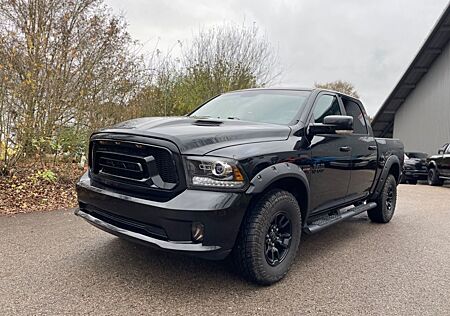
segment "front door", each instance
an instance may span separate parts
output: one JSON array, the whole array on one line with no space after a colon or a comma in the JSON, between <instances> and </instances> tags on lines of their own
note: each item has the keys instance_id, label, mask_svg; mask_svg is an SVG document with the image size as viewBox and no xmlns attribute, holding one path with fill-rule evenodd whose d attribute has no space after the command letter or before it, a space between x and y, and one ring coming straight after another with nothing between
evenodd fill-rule
<instances>
[{"instance_id":1,"label":"front door","mask_svg":"<svg viewBox=\"0 0 450 316\"><path fill-rule=\"evenodd\" d=\"M442 159L441 175L446 177L450 177L450 144L448 144L443 156Z\"/></svg>"},{"instance_id":2,"label":"front door","mask_svg":"<svg viewBox=\"0 0 450 316\"><path fill-rule=\"evenodd\" d=\"M368 195L374 180L377 167L377 148L375 138L369 134L369 132L366 115L359 104L352 99L343 97L342 100L346 114L353 117L353 133L348 136L351 149L351 154L352 168L348 192L348 199L357 199Z\"/></svg>"},{"instance_id":3,"label":"front door","mask_svg":"<svg viewBox=\"0 0 450 316\"><path fill-rule=\"evenodd\" d=\"M350 160L351 154L349 146L349 140L347 135L327 134L312 135L310 139L311 161L311 173L310 184L311 200L310 205L313 212L318 212L336 205L346 197L350 176ZM335 94L327 93L321 93L317 98L314 105L310 121L316 123L323 123L323 117L330 115L342 115L343 111L340 102Z\"/></svg>"}]
</instances>

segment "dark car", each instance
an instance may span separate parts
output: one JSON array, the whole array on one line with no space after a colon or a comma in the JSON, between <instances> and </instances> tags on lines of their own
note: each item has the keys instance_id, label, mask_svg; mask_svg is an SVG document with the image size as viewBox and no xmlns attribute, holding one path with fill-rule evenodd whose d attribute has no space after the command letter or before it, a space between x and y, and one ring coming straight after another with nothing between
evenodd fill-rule
<instances>
[{"instance_id":1,"label":"dark car","mask_svg":"<svg viewBox=\"0 0 450 316\"><path fill-rule=\"evenodd\" d=\"M402 183L417 184L417 180L427 180L428 172L427 166L427 162L428 154L421 152L405 152L404 168L403 172Z\"/></svg>"},{"instance_id":2,"label":"dark car","mask_svg":"<svg viewBox=\"0 0 450 316\"><path fill-rule=\"evenodd\" d=\"M427 160L428 168L428 184L434 186L438 186L443 185L445 180L450 180L450 144L448 143L439 148L437 155L430 156Z\"/></svg>"},{"instance_id":3,"label":"dark car","mask_svg":"<svg viewBox=\"0 0 450 316\"><path fill-rule=\"evenodd\" d=\"M142 118L129 121L93 134L89 146L89 169L77 184L79 207L76 214L99 228L116 235L170 251L175 251L210 259L223 259L231 254L237 268L247 279L260 284L271 284L284 277L295 258L302 234L314 233L365 211L373 222L386 223L391 220L396 206L397 186L403 167L403 145L399 140L375 138L361 101L341 93L319 89L251 89L223 94L207 102L185 117Z\"/></svg>"}]
</instances>

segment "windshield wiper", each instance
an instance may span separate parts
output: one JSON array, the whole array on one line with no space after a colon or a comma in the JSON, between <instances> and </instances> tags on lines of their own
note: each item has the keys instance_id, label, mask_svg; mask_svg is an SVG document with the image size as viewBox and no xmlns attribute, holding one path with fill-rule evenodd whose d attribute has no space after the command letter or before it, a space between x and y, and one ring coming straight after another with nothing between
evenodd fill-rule
<instances>
[{"instance_id":1,"label":"windshield wiper","mask_svg":"<svg viewBox=\"0 0 450 316\"><path fill-rule=\"evenodd\" d=\"M205 115L195 116L197 115L191 115L193 116L188 116L192 118L203 119L211 118L211 116Z\"/></svg>"},{"instance_id":2,"label":"windshield wiper","mask_svg":"<svg viewBox=\"0 0 450 316\"><path fill-rule=\"evenodd\" d=\"M216 119L222 119L224 118L217 116L219 117L214 117L206 115L201 115L197 116L195 115L191 115L193 116L188 116L192 118L203 119L207 119L211 118ZM226 119L233 120L240 120L240 118L236 117L235 117L229 116L231 117L227 117Z\"/></svg>"}]
</instances>

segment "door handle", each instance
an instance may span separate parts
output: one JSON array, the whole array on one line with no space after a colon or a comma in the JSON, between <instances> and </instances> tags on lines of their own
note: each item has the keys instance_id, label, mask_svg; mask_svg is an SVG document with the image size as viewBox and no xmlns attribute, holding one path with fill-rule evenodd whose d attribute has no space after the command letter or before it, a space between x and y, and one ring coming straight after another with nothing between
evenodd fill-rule
<instances>
[{"instance_id":1,"label":"door handle","mask_svg":"<svg viewBox=\"0 0 450 316\"><path fill-rule=\"evenodd\" d=\"M372 145L368 147L369 150L373 150L372 151L377 149L377 146L376 145Z\"/></svg>"},{"instance_id":2,"label":"door handle","mask_svg":"<svg viewBox=\"0 0 450 316\"><path fill-rule=\"evenodd\" d=\"M342 146L344 147L340 147L339 150L342 152L349 152L351 149L351 147L347 146Z\"/></svg>"}]
</instances>

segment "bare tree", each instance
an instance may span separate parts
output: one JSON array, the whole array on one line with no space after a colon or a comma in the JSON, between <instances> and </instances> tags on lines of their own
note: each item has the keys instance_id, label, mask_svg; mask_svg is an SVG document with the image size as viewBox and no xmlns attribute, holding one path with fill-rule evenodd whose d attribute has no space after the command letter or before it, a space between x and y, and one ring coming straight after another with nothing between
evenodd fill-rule
<instances>
[{"instance_id":1,"label":"bare tree","mask_svg":"<svg viewBox=\"0 0 450 316\"><path fill-rule=\"evenodd\" d=\"M183 71L178 87L183 95L182 104L178 104L178 108L191 110L195 106L217 94L232 90L264 86L273 82L280 74L277 59L277 55L265 36L260 34L258 27L254 24L250 27L243 25L231 25L217 26L207 30L201 29L188 46L183 49L182 61Z\"/></svg>"},{"instance_id":2,"label":"bare tree","mask_svg":"<svg viewBox=\"0 0 450 316\"><path fill-rule=\"evenodd\" d=\"M336 81L320 84L322 83L315 83L315 87L320 88L322 88L337 91L352 96L356 98L360 98L353 84L349 82L341 80L336 80Z\"/></svg>"},{"instance_id":3,"label":"bare tree","mask_svg":"<svg viewBox=\"0 0 450 316\"><path fill-rule=\"evenodd\" d=\"M126 23L123 17L113 15L101 0L0 0L0 169L9 169L22 155L38 154L41 158L51 152L55 157L64 148L70 148L70 138L77 142L91 131L123 120L145 115L160 116L185 114L197 105L213 96L226 91L267 85L273 82L279 74L277 56L265 36L261 35L257 27L226 25L199 31L192 40L181 46L181 57L173 58L170 53L164 56L156 47L145 59L140 53L141 46L126 32Z\"/></svg>"},{"instance_id":4,"label":"bare tree","mask_svg":"<svg viewBox=\"0 0 450 316\"><path fill-rule=\"evenodd\" d=\"M126 31L126 24L123 18L111 14L101 0L81 0L75 1L53 0L1 0L0 5L0 72L2 76L0 86L1 126L0 134L5 138L12 130L15 134L16 149L21 148L26 152L33 151L32 140L54 136L60 127L69 124L93 129L121 119L124 112L122 110L143 83L141 79L143 74L142 63L136 51L137 47ZM13 125L7 123L11 121L14 116Z\"/></svg>"},{"instance_id":5,"label":"bare tree","mask_svg":"<svg viewBox=\"0 0 450 316\"><path fill-rule=\"evenodd\" d=\"M135 109L143 115L154 115L161 116L186 114L201 103L218 94L232 90L264 86L274 82L280 73L276 54L265 36L261 35L255 24L250 27L243 25L225 25L200 30L190 41L178 43L181 49L181 57L173 58L171 54L163 55L157 48L151 57L148 67L149 77L148 84L131 103Z\"/></svg>"}]
</instances>

